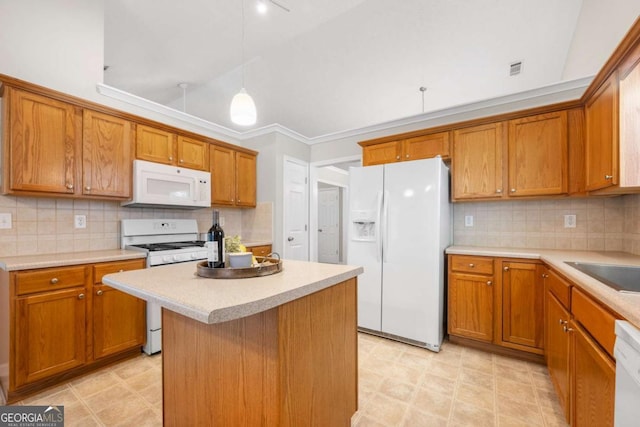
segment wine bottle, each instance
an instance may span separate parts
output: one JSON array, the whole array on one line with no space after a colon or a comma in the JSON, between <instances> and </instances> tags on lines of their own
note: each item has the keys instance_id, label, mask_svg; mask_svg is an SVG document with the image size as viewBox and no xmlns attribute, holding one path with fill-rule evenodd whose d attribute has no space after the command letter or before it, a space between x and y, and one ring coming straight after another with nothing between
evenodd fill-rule
<instances>
[{"instance_id":1,"label":"wine bottle","mask_svg":"<svg viewBox=\"0 0 640 427\"><path fill-rule=\"evenodd\" d=\"M219 223L219 210L213 210L213 223L207 234L207 241L213 242L207 245L209 247L208 254L208 266L211 268L224 268L225 251L224 238L224 232Z\"/></svg>"}]
</instances>

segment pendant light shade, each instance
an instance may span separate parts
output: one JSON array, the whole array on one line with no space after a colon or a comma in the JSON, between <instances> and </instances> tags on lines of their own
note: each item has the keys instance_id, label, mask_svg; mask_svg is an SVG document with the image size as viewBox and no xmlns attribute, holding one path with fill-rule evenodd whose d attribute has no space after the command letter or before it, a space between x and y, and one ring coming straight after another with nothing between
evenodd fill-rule
<instances>
[{"instance_id":1,"label":"pendant light shade","mask_svg":"<svg viewBox=\"0 0 640 427\"><path fill-rule=\"evenodd\" d=\"M256 124L257 113L255 104L251 96L246 91L244 87L233 97L230 108L230 117L232 122L238 125L247 126Z\"/></svg>"}]
</instances>

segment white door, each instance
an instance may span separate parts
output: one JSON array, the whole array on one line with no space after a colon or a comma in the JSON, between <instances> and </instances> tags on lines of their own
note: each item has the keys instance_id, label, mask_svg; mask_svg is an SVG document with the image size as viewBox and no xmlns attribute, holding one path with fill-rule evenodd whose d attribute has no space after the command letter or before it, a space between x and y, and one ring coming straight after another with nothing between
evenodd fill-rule
<instances>
[{"instance_id":1,"label":"white door","mask_svg":"<svg viewBox=\"0 0 640 427\"><path fill-rule=\"evenodd\" d=\"M308 260L308 167L307 163L294 159L284 159L284 194L283 198L284 218L284 240L283 245L284 251L283 258L287 259L304 260Z\"/></svg>"},{"instance_id":2,"label":"white door","mask_svg":"<svg viewBox=\"0 0 640 427\"><path fill-rule=\"evenodd\" d=\"M318 261L325 263L339 263L340 259L340 189L336 187L318 189Z\"/></svg>"}]
</instances>

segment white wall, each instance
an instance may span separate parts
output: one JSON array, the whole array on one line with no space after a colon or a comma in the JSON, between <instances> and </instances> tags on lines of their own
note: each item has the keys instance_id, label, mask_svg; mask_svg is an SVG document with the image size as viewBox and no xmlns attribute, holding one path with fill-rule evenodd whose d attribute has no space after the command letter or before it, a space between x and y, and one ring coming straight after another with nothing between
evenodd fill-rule
<instances>
[{"instance_id":1,"label":"white wall","mask_svg":"<svg viewBox=\"0 0 640 427\"><path fill-rule=\"evenodd\" d=\"M607 60L640 14L640 0L584 0L574 35L567 57L562 79L568 80L596 74Z\"/></svg>"}]
</instances>

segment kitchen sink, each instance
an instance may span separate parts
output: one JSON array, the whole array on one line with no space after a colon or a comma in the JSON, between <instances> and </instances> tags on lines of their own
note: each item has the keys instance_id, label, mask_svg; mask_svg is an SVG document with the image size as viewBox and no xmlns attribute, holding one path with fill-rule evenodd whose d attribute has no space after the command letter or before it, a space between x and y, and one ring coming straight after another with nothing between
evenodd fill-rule
<instances>
[{"instance_id":1,"label":"kitchen sink","mask_svg":"<svg viewBox=\"0 0 640 427\"><path fill-rule=\"evenodd\" d=\"M640 293L640 266L629 266L591 263L571 262L564 262L567 264L620 292L636 293Z\"/></svg>"}]
</instances>

